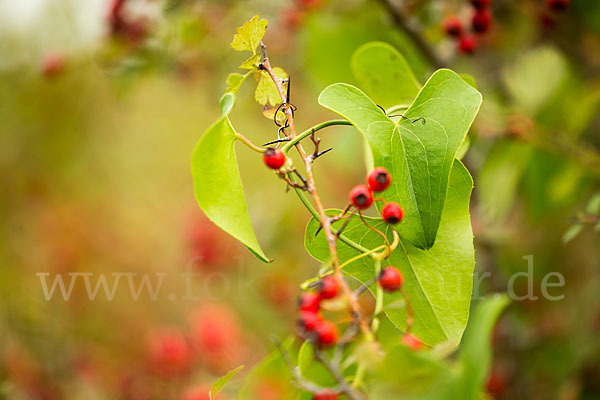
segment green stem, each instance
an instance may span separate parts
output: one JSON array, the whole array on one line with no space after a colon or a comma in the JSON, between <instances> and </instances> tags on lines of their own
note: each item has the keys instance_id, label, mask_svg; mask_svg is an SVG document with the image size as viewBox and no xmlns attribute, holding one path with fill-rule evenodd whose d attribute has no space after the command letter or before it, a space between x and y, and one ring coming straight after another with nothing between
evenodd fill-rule
<instances>
[{"instance_id":1,"label":"green stem","mask_svg":"<svg viewBox=\"0 0 600 400\"><path fill-rule=\"evenodd\" d=\"M409 108L411 106L407 105L397 105L390 107L387 111L386 109L386 114L389 115L395 112L396 111L405 110Z\"/></svg>"},{"instance_id":2,"label":"green stem","mask_svg":"<svg viewBox=\"0 0 600 400\"><path fill-rule=\"evenodd\" d=\"M357 371L353 380L352 386L356 388L359 388L362 383L366 369L364 363L360 362L358 366Z\"/></svg>"},{"instance_id":3,"label":"green stem","mask_svg":"<svg viewBox=\"0 0 600 400\"><path fill-rule=\"evenodd\" d=\"M372 326L371 328L373 332L376 332L379 326L379 320L378 315L382 312L383 308L383 291L380 285L376 284L375 300L376 298L375 308L373 314ZM381 259L376 259L374 263L374 267L375 277L378 278L381 271Z\"/></svg>"},{"instance_id":4,"label":"green stem","mask_svg":"<svg viewBox=\"0 0 600 400\"><path fill-rule=\"evenodd\" d=\"M235 135L236 139L240 141L246 145L248 147L254 151L261 153L264 153L265 149L262 148L254 144L242 134L236 132Z\"/></svg>"},{"instance_id":5,"label":"green stem","mask_svg":"<svg viewBox=\"0 0 600 400\"><path fill-rule=\"evenodd\" d=\"M317 131L330 126L339 125L353 125L349 121L345 120L332 120L330 121L322 122L310 128L299 134L291 140L284 145L281 149L285 154L294 146L302 140Z\"/></svg>"},{"instance_id":6,"label":"green stem","mask_svg":"<svg viewBox=\"0 0 600 400\"><path fill-rule=\"evenodd\" d=\"M340 266L340 270L341 269L347 265L362 258L370 255L386 248L386 247L387 246L383 245L376 248L369 250L349 259L342 264ZM380 259L374 257L375 261L380 263Z\"/></svg>"}]
</instances>

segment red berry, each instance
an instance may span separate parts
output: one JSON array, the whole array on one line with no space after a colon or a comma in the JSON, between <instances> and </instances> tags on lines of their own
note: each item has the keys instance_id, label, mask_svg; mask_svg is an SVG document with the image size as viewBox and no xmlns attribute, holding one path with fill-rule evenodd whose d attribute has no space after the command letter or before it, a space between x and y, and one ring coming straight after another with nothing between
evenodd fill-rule
<instances>
[{"instance_id":1,"label":"red berry","mask_svg":"<svg viewBox=\"0 0 600 400\"><path fill-rule=\"evenodd\" d=\"M317 313L319 310L321 298L318 294L311 292L306 292L299 297L298 304L299 309L302 311Z\"/></svg>"},{"instance_id":2,"label":"red berry","mask_svg":"<svg viewBox=\"0 0 600 400\"><path fill-rule=\"evenodd\" d=\"M389 202L383 207L382 212L382 216L385 221L390 224L396 224L402 221L404 214L403 209L397 203L393 202Z\"/></svg>"},{"instance_id":3,"label":"red berry","mask_svg":"<svg viewBox=\"0 0 600 400\"><path fill-rule=\"evenodd\" d=\"M476 49L476 42L474 37L470 35L462 35L459 41L458 47L459 51L465 54L472 54Z\"/></svg>"},{"instance_id":4,"label":"red berry","mask_svg":"<svg viewBox=\"0 0 600 400\"><path fill-rule=\"evenodd\" d=\"M331 299L337 296L339 292L339 285L337 279L332 275L328 275L321 279L318 286L318 292L321 299Z\"/></svg>"},{"instance_id":5,"label":"red berry","mask_svg":"<svg viewBox=\"0 0 600 400\"><path fill-rule=\"evenodd\" d=\"M380 192L386 189L390 185L391 181L391 176L385 168L381 167L377 167L367 175L367 181L368 185L373 192Z\"/></svg>"},{"instance_id":6,"label":"red berry","mask_svg":"<svg viewBox=\"0 0 600 400\"><path fill-rule=\"evenodd\" d=\"M192 352L187 340L179 330L167 330L156 333L150 339L149 347L151 367L160 375L164 377L171 377L183 374L189 371L192 359Z\"/></svg>"},{"instance_id":7,"label":"red berry","mask_svg":"<svg viewBox=\"0 0 600 400\"><path fill-rule=\"evenodd\" d=\"M205 304L192 311L190 318L190 326L191 336L194 344L197 349L204 357L208 355L218 357L231 350L232 347L238 344L242 341L243 333L240 328L239 321L236 314L230 307L220 304Z\"/></svg>"},{"instance_id":8,"label":"red berry","mask_svg":"<svg viewBox=\"0 0 600 400\"><path fill-rule=\"evenodd\" d=\"M324 320L318 324L316 329L317 335L317 341L320 346L330 346L336 343L338 338L338 331L336 325L328 321Z\"/></svg>"},{"instance_id":9,"label":"red berry","mask_svg":"<svg viewBox=\"0 0 600 400\"><path fill-rule=\"evenodd\" d=\"M476 11L472 18L471 24L474 31L478 33L483 33L487 32L490 28L492 24L493 18L492 13L487 9L481 9Z\"/></svg>"},{"instance_id":10,"label":"red berry","mask_svg":"<svg viewBox=\"0 0 600 400\"><path fill-rule=\"evenodd\" d=\"M373 202L373 196L371 190L365 185L358 185L351 190L350 195L350 200L353 206L359 209L366 209L370 207Z\"/></svg>"},{"instance_id":11,"label":"red berry","mask_svg":"<svg viewBox=\"0 0 600 400\"><path fill-rule=\"evenodd\" d=\"M497 371L492 371L489 375L486 382L486 386L487 392L494 396L494 398L501 397L505 390L506 384L506 380L505 375Z\"/></svg>"},{"instance_id":12,"label":"red berry","mask_svg":"<svg viewBox=\"0 0 600 400\"><path fill-rule=\"evenodd\" d=\"M109 8L108 16L108 20L112 35L118 32L123 28L124 22L122 16L122 12L125 4L125 0L113 0Z\"/></svg>"},{"instance_id":13,"label":"red berry","mask_svg":"<svg viewBox=\"0 0 600 400\"><path fill-rule=\"evenodd\" d=\"M300 27L304 20L305 16L304 11L295 6L296 5L288 7L282 10L282 18L286 27L292 29L296 29Z\"/></svg>"},{"instance_id":14,"label":"red berry","mask_svg":"<svg viewBox=\"0 0 600 400\"><path fill-rule=\"evenodd\" d=\"M270 147L265 150L263 154L263 159L266 165L270 168L276 170L280 169L284 165L286 161L286 157L281 150L277 148Z\"/></svg>"},{"instance_id":15,"label":"red berry","mask_svg":"<svg viewBox=\"0 0 600 400\"><path fill-rule=\"evenodd\" d=\"M298 323L298 327L306 332L312 332L317 329L318 326L322 323L323 319L321 315L315 312L309 311L302 311L299 318L297 322Z\"/></svg>"},{"instance_id":16,"label":"red berry","mask_svg":"<svg viewBox=\"0 0 600 400\"><path fill-rule=\"evenodd\" d=\"M406 333L403 337L402 342L403 340L403 344L415 351L418 351L422 349L424 345L417 337L411 334Z\"/></svg>"},{"instance_id":17,"label":"red berry","mask_svg":"<svg viewBox=\"0 0 600 400\"><path fill-rule=\"evenodd\" d=\"M313 400L337 400L338 398L338 394L329 389L324 389L314 395Z\"/></svg>"},{"instance_id":18,"label":"red berry","mask_svg":"<svg viewBox=\"0 0 600 400\"><path fill-rule=\"evenodd\" d=\"M472 6L476 8L477 9L482 9L487 7L491 4L492 0L472 0L470 1L472 5Z\"/></svg>"},{"instance_id":19,"label":"red berry","mask_svg":"<svg viewBox=\"0 0 600 400\"><path fill-rule=\"evenodd\" d=\"M567 9L569 5L570 1L571 0L547 0L548 7L556 11L563 11Z\"/></svg>"},{"instance_id":20,"label":"red berry","mask_svg":"<svg viewBox=\"0 0 600 400\"><path fill-rule=\"evenodd\" d=\"M46 54L43 59L42 66L42 71L44 76L50 78L59 75L64 69L66 64L65 57L63 53L58 51L54 51Z\"/></svg>"},{"instance_id":21,"label":"red berry","mask_svg":"<svg viewBox=\"0 0 600 400\"><path fill-rule=\"evenodd\" d=\"M385 291L392 292L398 290L402 286L403 282L403 277L401 273L397 268L389 266L382 269L378 279L379 284Z\"/></svg>"},{"instance_id":22,"label":"red berry","mask_svg":"<svg viewBox=\"0 0 600 400\"><path fill-rule=\"evenodd\" d=\"M456 37L460 37L463 31L463 27L462 23L460 19L454 16L450 16L445 19L443 24L443 28L445 32L448 36Z\"/></svg>"}]
</instances>

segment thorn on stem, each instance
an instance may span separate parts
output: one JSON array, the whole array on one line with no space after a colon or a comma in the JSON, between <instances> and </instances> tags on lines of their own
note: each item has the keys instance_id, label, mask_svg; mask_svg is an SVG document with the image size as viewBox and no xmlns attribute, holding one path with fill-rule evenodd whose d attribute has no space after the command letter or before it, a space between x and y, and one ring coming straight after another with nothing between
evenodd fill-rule
<instances>
[{"instance_id":1,"label":"thorn on stem","mask_svg":"<svg viewBox=\"0 0 600 400\"><path fill-rule=\"evenodd\" d=\"M263 144L263 146L268 146L274 144L290 141L292 139L285 137L287 138L282 138L271 141L267 143Z\"/></svg>"}]
</instances>

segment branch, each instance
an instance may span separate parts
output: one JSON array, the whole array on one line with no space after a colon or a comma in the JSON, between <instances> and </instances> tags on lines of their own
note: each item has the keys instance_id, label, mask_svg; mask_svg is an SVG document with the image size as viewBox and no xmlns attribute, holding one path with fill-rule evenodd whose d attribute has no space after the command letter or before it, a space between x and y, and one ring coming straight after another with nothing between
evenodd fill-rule
<instances>
[{"instance_id":1,"label":"branch","mask_svg":"<svg viewBox=\"0 0 600 400\"><path fill-rule=\"evenodd\" d=\"M366 400L367 398L358 390L352 386L348 383L336 364L333 363L324 353L317 349L314 354L316 359L318 360L329 370L336 380L342 392L346 394L350 399L355 400Z\"/></svg>"},{"instance_id":2,"label":"branch","mask_svg":"<svg viewBox=\"0 0 600 400\"><path fill-rule=\"evenodd\" d=\"M408 21L407 17L393 4L392 0L379 0L380 2L385 8L392 18L396 26L402 30L412 41L430 63L437 69L442 68L446 65L438 56L428 42L424 38L418 27Z\"/></svg>"},{"instance_id":3,"label":"branch","mask_svg":"<svg viewBox=\"0 0 600 400\"><path fill-rule=\"evenodd\" d=\"M314 178L312 162L302 147L301 143L298 142L294 144L304 163L307 177L307 192L311 195L323 229L328 245L334 268L334 273L347 299L351 314L357 321L361 329L367 340L374 340L370 327L362 317L362 310L354 293L344 278L340 268L337 247L337 236L333 233L330 220L326 214L325 209L317 192ZM262 41L260 45L262 51L263 57L262 67L269 75L277 88L282 104L281 108L286 116L290 134L285 134L292 140L297 137L292 105L287 102L287 94L282 85L281 80L277 77L272 68L268 57L265 44Z\"/></svg>"}]
</instances>

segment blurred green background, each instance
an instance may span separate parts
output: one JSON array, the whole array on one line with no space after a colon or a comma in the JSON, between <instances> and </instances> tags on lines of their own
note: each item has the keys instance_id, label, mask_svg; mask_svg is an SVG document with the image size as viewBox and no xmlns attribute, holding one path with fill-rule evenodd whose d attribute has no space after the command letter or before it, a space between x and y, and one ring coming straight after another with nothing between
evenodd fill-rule
<instances>
[{"instance_id":1,"label":"blurred green background","mask_svg":"<svg viewBox=\"0 0 600 400\"><path fill-rule=\"evenodd\" d=\"M0 0L0 399L177 399L191 387L205 387L233 366L254 364L271 350L270 334L285 336L292 332L294 304L300 282L314 275L319 266L304 250L301 239L309 214L253 153L240 146L238 156L250 213L262 247L276 262L265 266L203 217L194 200L189 161L196 140L219 115L218 100L226 87L225 79L244 59L228 47L236 28L257 13L270 20L265 39L271 60L292 75L292 101L297 107L297 124L303 129L332 116L318 105L315 98L326 85L336 82L356 83L349 65L352 54L362 44L376 40L389 42L404 55L421 82L440 64L473 76L484 97L484 105L470 133L470 149L463 160L476 181L471 210L476 246L476 277L486 276L475 293L506 292L511 275L528 270L526 256L533 255L532 288L538 300L514 301L497 326L494 336L495 365L487 385L491 397L502 399L600 399L600 43L600 1L573 0L566 11L554 12L541 0L494 0L494 29L479 38L476 54L463 56L441 30L444 18L454 14L468 22L471 12L467 1L410 0L391 2L369 0L253 1L128 0L125 31L110 20L111 0ZM361 137L350 127L336 127L322 135L324 149L335 141L335 149L319 162L316 179L327 207L343 207L349 189L364 178ZM145 273L154 285L166 274L156 299L143 291L136 301L123 277L112 301L102 291L90 301L81 274L68 301L57 293L46 301L38 273L48 273L48 286L59 273L69 285L69 273L92 273L92 287L103 273L111 286L116 273L137 273L133 280L137 286ZM263 115L249 85L241 89L232 122L237 129L259 144L276 138L276 126ZM540 295L541 282L550 271L562 273L566 285L548 291L565 299L553 302ZM264 382L260 399L283 399L277 382ZM392 9L398 11L419 43L392 16ZM182 274L189 268L198 275L188 288ZM518 278L515 293L527 293L527 280ZM436 55L435 63L423 54L422 43Z\"/></svg>"}]
</instances>

